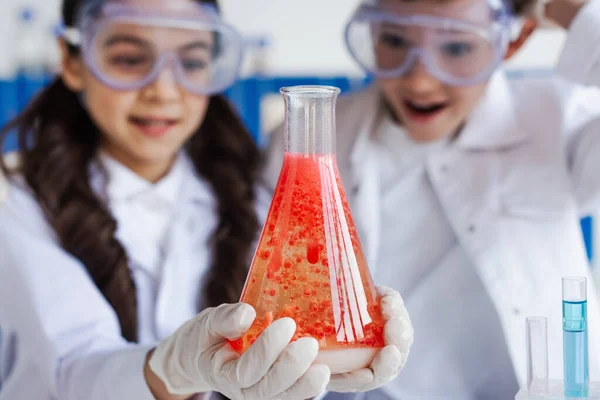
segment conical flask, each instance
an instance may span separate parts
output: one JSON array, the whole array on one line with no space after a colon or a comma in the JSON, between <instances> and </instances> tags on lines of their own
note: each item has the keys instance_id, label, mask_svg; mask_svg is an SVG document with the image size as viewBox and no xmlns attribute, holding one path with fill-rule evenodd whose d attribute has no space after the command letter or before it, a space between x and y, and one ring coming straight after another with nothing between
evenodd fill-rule
<instances>
[{"instance_id":1,"label":"conical flask","mask_svg":"<svg viewBox=\"0 0 600 400\"><path fill-rule=\"evenodd\" d=\"M295 337L312 336L318 340L320 347L317 363L327 364L333 373L347 372L368 366L378 349L383 347L383 320L379 307L379 299L364 257L339 174L335 154L335 104L340 89L326 86L298 86L280 89L286 106L284 161L267 219L240 300L252 305L257 313L257 319L244 337L230 343L240 353L246 350L272 321L282 317L292 317L298 326Z\"/></svg>"}]
</instances>

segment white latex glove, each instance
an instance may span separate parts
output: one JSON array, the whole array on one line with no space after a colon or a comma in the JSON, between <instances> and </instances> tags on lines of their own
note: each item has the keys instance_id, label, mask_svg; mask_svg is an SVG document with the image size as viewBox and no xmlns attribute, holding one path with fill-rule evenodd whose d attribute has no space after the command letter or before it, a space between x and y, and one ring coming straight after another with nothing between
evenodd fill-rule
<instances>
[{"instance_id":1,"label":"white latex glove","mask_svg":"<svg viewBox=\"0 0 600 400\"><path fill-rule=\"evenodd\" d=\"M381 386L394 379L406 363L413 340L414 334L413 328L402 298L398 292L388 287L380 286L376 289L382 297L380 303L382 314L386 322L384 329L384 339L385 347L378 352L369 367L343 374L333 374L327 387L328 390L336 392L366 392Z\"/></svg>"},{"instance_id":2,"label":"white latex glove","mask_svg":"<svg viewBox=\"0 0 600 400\"><path fill-rule=\"evenodd\" d=\"M296 399L301 400L313 397L324 390L329 380L330 372L326 365L311 365L316 357L318 350L318 342L312 338L301 338L290 344L296 328L295 322L289 318L284 318L274 321L242 356L235 352L225 340L239 338L248 330L257 315L249 304L238 303L223 305L205 310L182 326L171 336L158 345L149 362L150 367L163 382L170 393L176 395L184 395L217 391L234 400L285 399Z\"/></svg>"}]
</instances>

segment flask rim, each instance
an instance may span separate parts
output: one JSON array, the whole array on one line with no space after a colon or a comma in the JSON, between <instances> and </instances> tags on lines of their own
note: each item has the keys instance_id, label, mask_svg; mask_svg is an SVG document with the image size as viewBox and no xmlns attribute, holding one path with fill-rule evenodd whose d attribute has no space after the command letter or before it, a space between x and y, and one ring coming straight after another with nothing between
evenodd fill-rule
<instances>
[{"instance_id":1,"label":"flask rim","mask_svg":"<svg viewBox=\"0 0 600 400\"><path fill-rule=\"evenodd\" d=\"M341 91L340 88L334 86L318 85L298 85L296 86L288 86L280 88L280 93L283 95L301 95L305 97L316 98L322 98L334 96L338 95Z\"/></svg>"}]
</instances>

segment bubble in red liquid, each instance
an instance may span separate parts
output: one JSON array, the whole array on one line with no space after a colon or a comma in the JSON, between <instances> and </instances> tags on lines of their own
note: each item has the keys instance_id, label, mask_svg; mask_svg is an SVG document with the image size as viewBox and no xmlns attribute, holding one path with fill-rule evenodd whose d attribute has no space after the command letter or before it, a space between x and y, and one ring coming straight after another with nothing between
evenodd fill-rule
<instances>
[{"instance_id":1,"label":"bubble in red liquid","mask_svg":"<svg viewBox=\"0 0 600 400\"><path fill-rule=\"evenodd\" d=\"M307 245L307 259L310 264L314 264L318 263L319 259L319 254L320 252L318 243L317 243L313 241Z\"/></svg>"},{"instance_id":2,"label":"bubble in red liquid","mask_svg":"<svg viewBox=\"0 0 600 400\"><path fill-rule=\"evenodd\" d=\"M275 289L271 289L269 292L270 297L271 296L275 296L277 292Z\"/></svg>"},{"instance_id":3,"label":"bubble in red liquid","mask_svg":"<svg viewBox=\"0 0 600 400\"><path fill-rule=\"evenodd\" d=\"M281 252L276 252L273 256L267 267L268 273L274 273L278 271L281 267L283 262Z\"/></svg>"}]
</instances>

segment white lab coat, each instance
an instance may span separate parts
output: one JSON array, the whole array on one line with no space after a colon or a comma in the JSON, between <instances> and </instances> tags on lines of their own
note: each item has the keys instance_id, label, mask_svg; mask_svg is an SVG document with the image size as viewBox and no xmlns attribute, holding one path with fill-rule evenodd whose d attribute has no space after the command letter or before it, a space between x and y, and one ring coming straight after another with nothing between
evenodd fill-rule
<instances>
[{"instance_id":1,"label":"white lab coat","mask_svg":"<svg viewBox=\"0 0 600 400\"><path fill-rule=\"evenodd\" d=\"M5 199L0 204L0 327L2 334L0 346L0 400L30 399L91 400L120 399L153 400L142 373L146 353L160 340L173 333L178 327L197 314L202 279L209 266L210 248L208 241L219 220L212 190L206 181L189 172L183 179L182 189L162 197L153 192L133 193L134 178L121 175L107 186L108 205L113 209L137 288L141 344L129 344L121 336L119 324L114 311L96 287L80 262L60 247L36 200L24 184L17 182L5 187ZM160 215L165 207L165 198L170 196L177 202L167 209L175 211L161 255L152 259L153 250L147 239L153 216ZM258 206L260 218L264 218L270 198L263 197ZM93 186L102 176L95 167L91 169Z\"/></svg>"},{"instance_id":2,"label":"white lab coat","mask_svg":"<svg viewBox=\"0 0 600 400\"><path fill-rule=\"evenodd\" d=\"M551 377L562 378L561 277L572 275L588 277L590 378L600 380L600 312L595 288L590 274L579 223L580 217L600 208L600 88L579 86L556 76L549 79L522 79L511 82L499 71L491 80L484 98L469 118L456 143L445 150L433 153L426 162L426 170L435 192L458 239L470 258L491 298L501 323L512 363L521 387L526 383L525 317L537 315L548 316L549 361ZM377 261L389 257L396 259L395 254L381 254L379 247L380 223L380 155L372 137L385 111L378 88L373 86L362 92L339 99L337 106L337 162L361 237L361 241L376 283L395 287L395 282L377 282ZM560 72L572 77L569 67L576 68L582 82L600 84L597 62L600 58L600 2L590 2L574 22L565 50L566 59L561 61ZM282 163L283 136L280 130L274 134L265 179L273 187ZM485 369L485 355L473 355L481 359L481 366ZM432 326L426 329L440 330L444 327ZM416 327L415 341L419 341L419 332Z\"/></svg>"},{"instance_id":3,"label":"white lab coat","mask_svg":"<svg viewBox=\"0 0 600 400\"><path fill-rule=\"evenodd\" d=\"M47 366L53 366L56 355L53 344L44 334L40 322L26 278L22 276L22 271L0 267L0 283L11 283L2 285L0 292L0 399L47 399L49 395L54 394L54 369ZM33 377L36 383L31 383ZM46 396L39 395L46 392Z\"/></svg>"}]
</instances>

